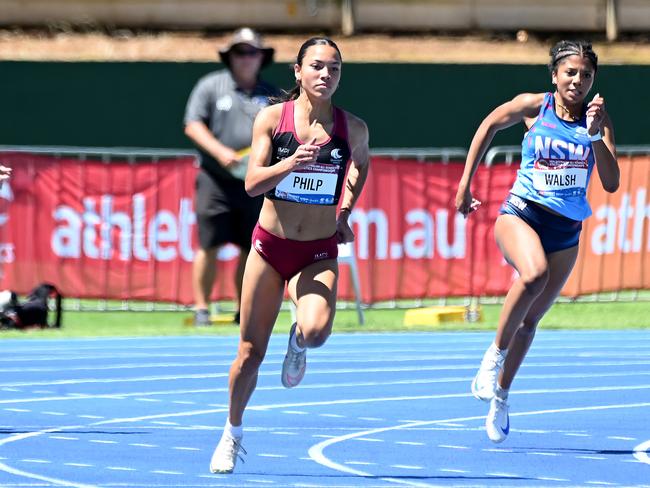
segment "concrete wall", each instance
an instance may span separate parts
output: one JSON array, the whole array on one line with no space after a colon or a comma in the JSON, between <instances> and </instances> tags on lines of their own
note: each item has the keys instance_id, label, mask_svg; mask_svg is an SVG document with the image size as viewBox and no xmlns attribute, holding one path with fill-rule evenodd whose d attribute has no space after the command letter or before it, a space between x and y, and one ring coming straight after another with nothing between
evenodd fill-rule
<instances>
[{"instance_id":1,"label":"concrete wall","mask_svg":"<svg viewBox=\"0 0 650 488\"><path fill-rule=\"evenodd\" d=\"M0 24L7 25L45 24L50 23L95 24L140 27L211 28L231 28L244 24L266 29L283 29L294 28L339 30L341 25L341 0L0 0ZM356 11L356 26L358 30L393 30L416 31L486 29L492 30L587 31L605 31L606 0L353 0ZM650 32L650 0L617 0L620 32Z\"/></svg>"}]
</instances>

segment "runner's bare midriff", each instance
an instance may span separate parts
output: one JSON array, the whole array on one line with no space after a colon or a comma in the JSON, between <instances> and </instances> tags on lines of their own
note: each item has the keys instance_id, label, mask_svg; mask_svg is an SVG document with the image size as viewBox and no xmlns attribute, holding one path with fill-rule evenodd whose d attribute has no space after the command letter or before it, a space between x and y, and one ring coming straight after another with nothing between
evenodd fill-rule
<instances>
[{"instance_id":1,"label":"runner's bare midriff","mask_svg":"<svg viewBox=\"0 0 650 488\"><path fill-rule=\"evenodd\" d=\"M336 230L336 205L313 205L265 199L259 219L260 226L269 232L279 237L300 241L306 241L324 239L332 236Z\"/></svg>"}]
</instances>

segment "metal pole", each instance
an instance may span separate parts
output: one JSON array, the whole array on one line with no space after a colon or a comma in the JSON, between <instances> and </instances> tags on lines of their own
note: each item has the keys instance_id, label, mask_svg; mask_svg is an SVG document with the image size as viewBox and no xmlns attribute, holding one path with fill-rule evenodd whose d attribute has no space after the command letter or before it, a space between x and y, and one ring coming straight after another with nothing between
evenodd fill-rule
<instances>
[{"instance_id":1,"label":"metal pole","mask_svg":"<svg viewBox=\"0 0 650 488\"><path fill-rule=\"evenodd\" d=\"M612 42L617 40L619 32L618 31L618 0L607 0L606 9L606 36L608 41Z\"/></svg>"},{"instance_id":2,"label":"metal pole","mask_svg":"<svg viewBox=\"0 0 650 488\"><path fill-rule=\"evenodd\" d=\"M342 34L345 36L350 36L354 35L355 31L355 9L354 0L342 0L341 5L341 24Z\"/></svg>"}]
</instances>

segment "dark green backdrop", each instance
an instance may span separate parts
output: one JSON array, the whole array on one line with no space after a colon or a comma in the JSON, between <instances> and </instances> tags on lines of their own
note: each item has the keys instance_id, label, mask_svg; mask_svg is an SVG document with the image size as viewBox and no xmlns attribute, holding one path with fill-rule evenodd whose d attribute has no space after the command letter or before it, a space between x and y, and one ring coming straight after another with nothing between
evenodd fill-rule
<instances>
[{"instance_id":1,"label":"dark green backdrop","mask_svg":"<svg viewBox=\"0 0 650 488\"><path fill-rule=\"evenodd\" d=\"M220 66L212 63L18 62L0 62L0 144L28 145L121 146L176 148L190 147L182 132L182 120L186 99L196 80L202 75ZM361 64L349 63L344 66L342 82L335 102L365 119L370 127L372 147L468 146L476 126L493 107L518 93L551 90L550 78L546 66L526 65ZM601 66L594 86L605 98L616 129L617 143L622 144L650 144L650 137L646 121L650 108L650 97L646 91L650 84L650 66ZM281 87L290 88L294 78L288 64L277 64L264 71L265 78ZM522 133L520 126L498 134L494 144L519 144Z\"/></svg>"}]
</instances>

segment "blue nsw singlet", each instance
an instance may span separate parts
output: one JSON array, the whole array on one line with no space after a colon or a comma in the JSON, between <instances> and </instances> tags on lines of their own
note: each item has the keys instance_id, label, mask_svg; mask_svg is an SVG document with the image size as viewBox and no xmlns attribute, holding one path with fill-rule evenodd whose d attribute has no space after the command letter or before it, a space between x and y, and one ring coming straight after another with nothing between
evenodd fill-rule
<instances>
[{"instance_id":1,"label":"blue nsw singlet","mask_svg":"<svg viewBox=\"0 0 650 488\"><path fill-rule=\"evenodd\" d=\"M317 205L336 205L340 197L348 165L351 155L351 151L348 141L348 132L345 112L334 106L333 111L333 128L329 139L324 144L319 144L320 150L316 162L304 168L296 170L287 175L276 187L264 194L270 199ZM280 122L274 132L272 142L272 154L270 165L273 165L295 153L298 147L304 143L298 137L295 130L294 117L294 101L290 100L283 104Z\"/></svg>"},{"instance_id":2,"label":"blue nsw singlet","mask_svg":"<svg viewBox=\"0 0 650 488\"><path fill-rule=\"evenodd\" d=\"M522 161L511 193L544 206L568 218L581 221L591 215L591 209L586 198L586 191L595 162L591 144L586 127L586 119L584 111L580 120L573 122L564 121L557 116L554 109L554 98L552 93L546 93L536 121L524 136L522 143Z\"/></svg>"}]
</instances>

